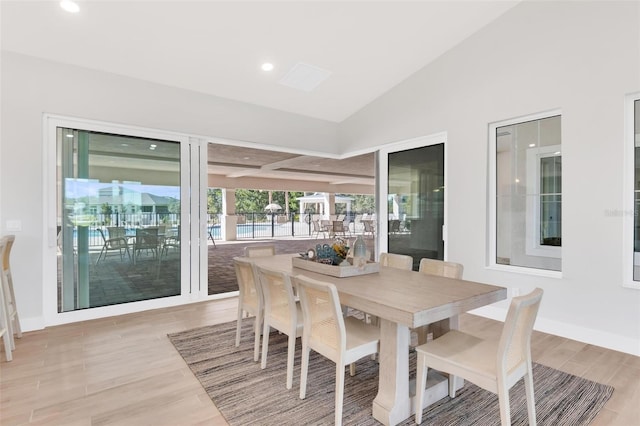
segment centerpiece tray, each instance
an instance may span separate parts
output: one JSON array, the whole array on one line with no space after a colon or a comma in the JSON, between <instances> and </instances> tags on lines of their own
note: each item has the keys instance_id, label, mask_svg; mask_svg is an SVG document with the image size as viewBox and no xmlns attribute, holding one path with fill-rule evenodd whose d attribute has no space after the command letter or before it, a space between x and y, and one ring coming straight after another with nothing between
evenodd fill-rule
<instances>
[{"instance_id":1,"label":"centerpiece tray","mask_svg":"<svg viewBox=\"0 0 640 426\"><path fill-rule=\"evenodd\" d=\"M312 260L308 260L301 257L292 257L292 266L297 268L304 269L309 271L341 278L375 273L379 273L379 263L369 261L361 267L350 265L342 266L336 265L332 265L316 262Z\"/></svg>"}]
</instances>

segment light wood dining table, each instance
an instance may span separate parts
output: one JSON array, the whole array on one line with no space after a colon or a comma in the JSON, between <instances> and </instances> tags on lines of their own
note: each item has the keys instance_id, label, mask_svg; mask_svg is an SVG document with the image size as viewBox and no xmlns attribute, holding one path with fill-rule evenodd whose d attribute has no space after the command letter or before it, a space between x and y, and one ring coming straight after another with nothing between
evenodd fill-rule
<instances>
[{"instance_id":1,"label":"light wood dining table","mask_svg":"<svg viewBox=\"0 0 640 426\"><path fill-rule=\"evenodd\" d=\"M292 266L292 257L299 255L284 254L250 259L258 266L283 271L293 276L304 275L317 280L333 283L338 290L341 304L348 306L379 317L380 323L379 386L377 395L373 402L373 417L385 425L395 425L410 417L415 411L414 390L409 380L409 355L410 329L449 318L449 329L456 329L459 314L505 299L507 295L507 288L463 280L440 277L416 272L384 267L377 273L341 278L312 272ZM425 394L425 405L430 404L448 395L447 378L434 373L427 381L429 389ZM462 385L461 381L456 383L456 388Z\"/></svg>"}]
</instances>

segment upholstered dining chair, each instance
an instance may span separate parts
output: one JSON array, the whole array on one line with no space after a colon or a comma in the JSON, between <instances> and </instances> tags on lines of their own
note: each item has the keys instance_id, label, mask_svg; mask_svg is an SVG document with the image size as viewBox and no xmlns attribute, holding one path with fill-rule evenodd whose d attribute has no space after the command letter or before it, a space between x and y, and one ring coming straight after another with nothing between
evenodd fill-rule
<instances>
[{"instance_id":1,"label":"upholstered dining chair","mask_svg":"<svg viewBox=\"0 0 640 426\"><path fill-rule=\"evenodd\" d=\"M11 325L12 333L21 339L22 335L16 300L10 263L11 250L15 241L15 235L7 235L2 238L6 240L6 246L2 255L2 269L3 283L5 294L6 314ZM13 334L11 339L13 343ZM16 347L14 343L12 347Z\"/></svg>"},{"instance_id":2,"label":"upholstered dining chair","mask_svg":"<svg viewBox=\"0 0 640 426\"><path fill-rule=\"evenodd\" d=\"M428 368L448 373L470 381L480 387L498 395L500 408L501 424L505 426L510 425L509 389L523 377L527 403L529 424L535 426L536 422L530 343L533 328L543 293L541 289L537 288L527 295L513 298L510 305L501 335L499 340L481 339L456 330L450 331L441 337L416 348L417 358L416 397L416 423L420 424L422 420L423 402ZM453 380L449 380L449 396L455 398L455 385Z\"/></svg>"},{"instance_id":3,"label":"upholstered dining chair","mask_svg":"<svg viewBox=\"0 0 640 426\"><path fill-rule=\"evenodd\" d=\"M296 302L293 289L289 275L285 273L261 267L256 267L257 273L262 290L264 303L263 318L263 333L261 361L261 368L266 369L269 342L270 326L288 336L288 347L286 388L291 390L292 386L296 338L302 336L303 324L302 314L299 303Z\"/></svg>"},{"instance_id":4,"label":"upholstered dining chair","mask_svg":"<svg viewBox=\"0 0 640 426\"><path fill-rule=\"evenodd\" d=\"M245 312L254 316L254 361L259 361L260 333L260 328L262 323L264 302L261 287L258 283L254 264L248 259L241 257L235 257L233 261L239 288L239 294L235 346L238 347L240 342L242 317L243 318Z\"/></svg>"},{"instance_id":5,"label":"upholstered dining chair","mask_svg":"<svg viewBox=\"0 0 640 426\"><path fill-rule=\"evenodd\" d=\"M378 353L379 343L379 328L365 323L352 317L343 317L337 290L334 284L321 282L301 275L293 278L300 298L304 320L304 324L302 340L302 358L300 392L300 398L305 400L306 392L310 350L312 349L332 361L336 364L335 415L335 425L342 425L345 371L345 366L351 365L350 374L355 375L354 363L361 358Z\"/></svg>"},{"instance_id":6,"label":"upholstered dining chair","mask_svg":"<svg viewBox=\"0 0 640 426\"><path fill-rule=\"evenodd\" d=\"M253 257L272 256L276 254L275 245L269 244L264 244L260 245L246 246L244 249L244 253L246 257Z\"/></svg>"}]
</instances>

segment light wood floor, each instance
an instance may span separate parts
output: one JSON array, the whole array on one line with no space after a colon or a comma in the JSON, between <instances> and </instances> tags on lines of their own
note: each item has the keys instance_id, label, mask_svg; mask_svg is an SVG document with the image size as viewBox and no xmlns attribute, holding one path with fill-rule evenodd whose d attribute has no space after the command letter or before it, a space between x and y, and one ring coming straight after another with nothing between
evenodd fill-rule
<instances>
[{"instance_id":1,"label":"light wood floor","mask_svg":"<svg viewBox=\"0 0 640 426\"><path fill-rule=\"evenodd\" d=\"M6 363L3 351L0 366L0 423L4 426L27 424L56 425L223 425L227 424L167 338L165 334L235 319L237 298L227 299L48 328L44 330L27 333L18 341L13 362ZM640 358L558 337L536 332L532 344L534 360L551 367L616 387L613 395L593 425L640 425ZM461 329L482 336L499 334L501 323L465 314L461 319Z\"/></svg>"}]
</instances>

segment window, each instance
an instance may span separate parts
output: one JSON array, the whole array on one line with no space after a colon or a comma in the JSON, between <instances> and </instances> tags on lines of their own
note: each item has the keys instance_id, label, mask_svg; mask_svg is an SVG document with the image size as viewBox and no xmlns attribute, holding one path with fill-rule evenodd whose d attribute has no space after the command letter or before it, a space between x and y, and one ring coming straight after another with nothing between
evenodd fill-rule
<instances>
[{"instance_id":1,"label":"window","mask_svg":"<svg viewBox=\"0 0 640 426\"><path fill-rule=\"evenodd\" d=\"M625 205L623 211L612 210L605 213L616 216L623 215L625 230L625 274L624 285L633 288L640 288L640 92L626 97L625 126L626 139L625 148L625 181L627 185L625 192Z\"/></svg>"},{"instance_id":2,"label":"window","mask_svg":"<svg viewBox=\"0 0 640 426\"><path fill-rule=\"evenodd\" d=\"M494 266L546 271L561 271L562 221L562 166L561 143L561 117L558 111L497 123L490 125L491 172L492 176L491 188L490 223L491 233L489 265Z\"/></svg>"}]
</instances>

